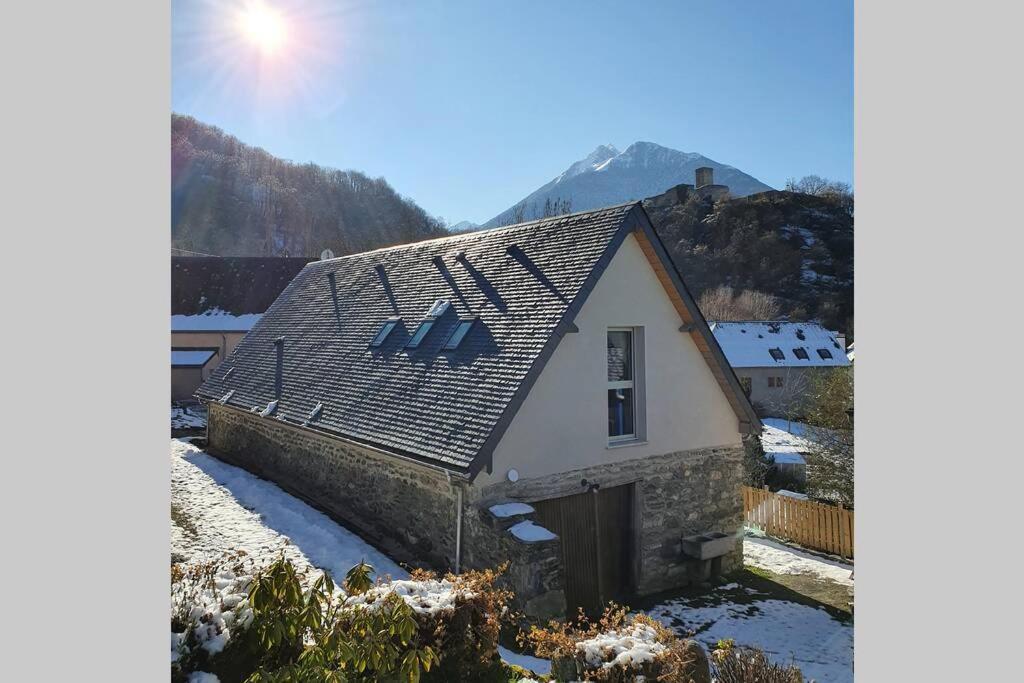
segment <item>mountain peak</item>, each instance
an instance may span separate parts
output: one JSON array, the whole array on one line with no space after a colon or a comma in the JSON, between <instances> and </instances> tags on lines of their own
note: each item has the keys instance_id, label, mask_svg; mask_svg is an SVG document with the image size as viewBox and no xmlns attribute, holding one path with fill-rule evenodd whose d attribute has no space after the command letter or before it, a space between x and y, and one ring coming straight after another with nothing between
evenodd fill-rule
<instances>
[{"instance_id":1,"label":"mountain peak","mask_svg":"<svg viewBox=\"0 0 1024 683\"><path fill-rule=\"evenodd\" d=\"M619 150L612 144L600 145L586 157L580 160L575 162L559 176L554 180L555 184L589 171L595 170L604 163L620 154Z\"/></svg>"},{"instance_id":2,"label":"mountain peak","mask_svg":"<svg viewBox=\"0 0 1024 683\"><path fill-rule=\"evenodd\" d=\"M680 183L695 184L695 169L705 166L714 168L716 182L729 186L732 196L738 197L773 189L732 166L719 163L698 153L675 150L649 141L634 141L622 153L611 144L600 145L586 157L573 163L564 172L505 211L485 223L483 227L493 227L523 220L530 220L542 216L547 205L570 207L575 212L655 196Z\"/></svg>"}]
</instances>

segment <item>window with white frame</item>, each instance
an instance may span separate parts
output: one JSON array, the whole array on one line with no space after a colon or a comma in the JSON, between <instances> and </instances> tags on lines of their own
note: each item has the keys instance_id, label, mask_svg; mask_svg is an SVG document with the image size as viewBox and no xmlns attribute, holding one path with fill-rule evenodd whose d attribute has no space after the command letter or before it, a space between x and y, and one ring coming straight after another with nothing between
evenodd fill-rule
<instances>
[{"instance_id":1,"label":"window with white frame","mask_svg":"<svg viewBox=\"0 0 1024 683\"><path fill-rule=\"evenodd\" d=\"M608 435L610 441L625 441L639 438L642 428L642 417L640 409L642 405L641 387L638 381L638 368L642 368L640 355L642 344L638 343L639 330L634 328L610 328L607 334L607 361Z\"/></svg>"}]
</instances>

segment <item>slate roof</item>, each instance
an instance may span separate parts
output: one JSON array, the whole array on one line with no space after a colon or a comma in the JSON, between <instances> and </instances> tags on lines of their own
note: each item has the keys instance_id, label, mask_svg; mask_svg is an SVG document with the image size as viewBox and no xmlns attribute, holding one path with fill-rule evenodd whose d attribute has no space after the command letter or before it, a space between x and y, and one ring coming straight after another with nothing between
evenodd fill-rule
<instances>
[{"instance_id":1,"label":"slate roof","mask_svg":"<svg viewBox=\"0 0 1024 683\"><path fill-rule=\"evenodd\" d=\"M272 418L366 444L387 452L437 464L451 471L473 476L487 460L536 377L622 241L641 224L652 230L639 202L308 263L233 351L197 392L197 396L246 410L261 409L278 399ZM434 301L440 298L452 304L417 349L406 349L406 344ZM442 346L461 318L477 318L471 330L455 351L443 351ZM397 315L402 320L378 349L368 345L385 321ZM743 403L750 408L723 357L721 361Z\"/></svg>"},{"instance_id":2,"label":"slate roof","mask_svg":"<svg viewBox=\"0 0 1024 683\"><path fill-rule=\"evenodd\" d=\"M725 321L711 323L711 328L732 367L827 367L848 366L850 362L843 347L838 341L835 334L817 323L780 321ZM818 349L825 350L832 358L823 358ZM776 351L777 358L772 356L772 350Z\"/></svg>"},{"instance_id":3,"label":"slate roof","mask_svg":"<svg viewBox=\"0 0 1024 683\"><path fill-rule=\"evenodd\" d=\"M211 311L217 311L235 316L263 313L304 266L314 259L289 257L205 257L171 256L171 316L193 316Z\"/></svg>"}]
</instances>

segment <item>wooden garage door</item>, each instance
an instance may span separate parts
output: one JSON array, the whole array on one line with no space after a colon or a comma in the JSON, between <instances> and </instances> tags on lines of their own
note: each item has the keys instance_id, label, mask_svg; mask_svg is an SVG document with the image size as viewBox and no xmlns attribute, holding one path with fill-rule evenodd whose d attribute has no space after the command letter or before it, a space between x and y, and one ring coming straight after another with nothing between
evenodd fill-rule
<instances>
[{"instance_id":1,"label":"wooden garage door","mask_svg":"<svg viewBox=\"0 0 1024 683\"><path fill-rule=\"evenodd\" d=\"M585 493L533 503L537 522L559 535L562 549L562 563L568 616L575 615L578 606L591 616L599 614L609 600L622 600L630 591L632 583L631 571L633 550L633 484L628 484Z\"/></svg>"}]
</instances>

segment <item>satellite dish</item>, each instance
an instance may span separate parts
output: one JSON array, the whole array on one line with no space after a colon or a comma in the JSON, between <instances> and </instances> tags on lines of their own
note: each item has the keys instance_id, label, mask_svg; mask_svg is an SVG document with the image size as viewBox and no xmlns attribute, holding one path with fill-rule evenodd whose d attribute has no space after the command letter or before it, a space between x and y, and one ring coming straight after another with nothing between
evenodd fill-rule
<instances>
[{"instance_id":1,"label":"satellite dish","mask_svg":"<svg viewBox=\"0 0 1024 683\"><path fill-rule=\"evenodd\" d=\"M518 481L520 475L516 469L510 469L507 473L507 479L513 483Z\"/></svg>"},{"instance_id":2,"label":"satellite dish","mask_svg":"<svg viewBox=\"0 0 1024 683\"><path fill-rule=\"evenodd\" d=\"M332 250L328 249L324 249L320 255L320 260L326 260L333 259L335 256Z\"/></svg>"}]
</instances>

